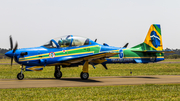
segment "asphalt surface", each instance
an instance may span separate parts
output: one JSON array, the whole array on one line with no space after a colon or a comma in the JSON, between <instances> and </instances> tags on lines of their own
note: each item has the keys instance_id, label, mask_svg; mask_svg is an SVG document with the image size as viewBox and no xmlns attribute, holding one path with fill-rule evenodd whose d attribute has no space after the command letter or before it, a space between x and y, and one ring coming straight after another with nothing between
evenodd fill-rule
<instances>
[{"instance_id":1,"label":"asphalt surface","mask_svg":"<svg viewBox=\"0 0 180 101\"><path fill-rule=\"evenodd\" d=\"M31 88L48 87L75 87L92 86L99 86L116 85L132 85L149 84L180 84L180 75L164 75L156 76L152 75L154 76L124 76L106 77L91 77L87 80L82 80L79 78L63 78L59 79L49 78L42 78L26 79L22 80L12 79L0 79L0 89L11 88Z\"/></svg>"}]
</instances>

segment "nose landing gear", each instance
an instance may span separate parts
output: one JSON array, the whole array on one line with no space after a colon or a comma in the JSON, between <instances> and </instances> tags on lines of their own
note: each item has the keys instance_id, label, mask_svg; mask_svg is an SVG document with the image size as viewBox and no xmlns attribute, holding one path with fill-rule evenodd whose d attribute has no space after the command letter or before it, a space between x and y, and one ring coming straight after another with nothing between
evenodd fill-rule
<instances>
[{"instance_id":1,"label":"nose landing gear","mask_svg":"<svg viewBox=\"0 0 180 101\"><path fill-rule=\"evenodd\" d=\"M18 81L19 80L23 80L24 78L23 70L24 70L23 66L22 64L21 71L21 72L17 74Z\"/></svg>"},{"instance_id":2,"label":"nose landing gear","mask_svg":"<svg viewBox=\"0 0 180 101\"><path fill-rule=\"evenodd\" d=\"M56 79L60 79L62 76L62 72L60 70L60 66L55 66L55 69L54 76Z\"/></svg>"}]
</instances>

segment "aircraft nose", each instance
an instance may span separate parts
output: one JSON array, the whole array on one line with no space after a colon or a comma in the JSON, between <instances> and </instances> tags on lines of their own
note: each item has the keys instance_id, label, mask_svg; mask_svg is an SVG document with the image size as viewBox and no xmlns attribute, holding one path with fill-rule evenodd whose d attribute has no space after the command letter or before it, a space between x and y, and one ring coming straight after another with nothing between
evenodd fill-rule
<instances>
[{"instance_id":1,"label":"aircraft nose","mask_svg":"<svg viewBox=\"0 0 180 101\"><path fill-rule=\"evenodd\" d=\"M12 50L7 52L4 54L9 57L13 57L13 51Z\"/></svg>"}]
</instances>

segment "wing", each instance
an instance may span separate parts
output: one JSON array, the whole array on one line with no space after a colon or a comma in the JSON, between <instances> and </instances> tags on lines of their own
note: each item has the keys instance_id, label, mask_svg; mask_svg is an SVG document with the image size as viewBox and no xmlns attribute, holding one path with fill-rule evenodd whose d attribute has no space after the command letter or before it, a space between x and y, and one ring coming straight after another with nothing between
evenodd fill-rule
<instances>
[{"instance_id":1,"label":"wing","mask_svg":"<svg viewBox=\"0 0 180 101\"><path fill-rule=\"evenodd\" d=\"M88 62L95 63L102 63L106 61L105 57L106 58L108 58L115 55L120 54L118 53L112 53L108 52L104 52L102 53L98 53L90 55L76 56L71 56L73 55L69 56L61 57L58 61L58 63L52 65L69 65L74 63L78 63L83 61L88 60Z\"/></svg>"}]
</instances>

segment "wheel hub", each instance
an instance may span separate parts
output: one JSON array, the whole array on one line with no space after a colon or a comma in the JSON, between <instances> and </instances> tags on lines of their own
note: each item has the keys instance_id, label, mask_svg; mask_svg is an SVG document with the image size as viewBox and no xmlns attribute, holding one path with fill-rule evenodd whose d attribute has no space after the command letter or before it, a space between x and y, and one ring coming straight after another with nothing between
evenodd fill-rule
<instances>
[{"instance_id":1,"label":"wheel hub","mask_svg":"<svg viewBox=\"0 0 180 101\"><path fill-rule=\"evenodd\" d=\"M87 73L83 73L83 78L87 78Z\"/></svg>"}]
</instances>

